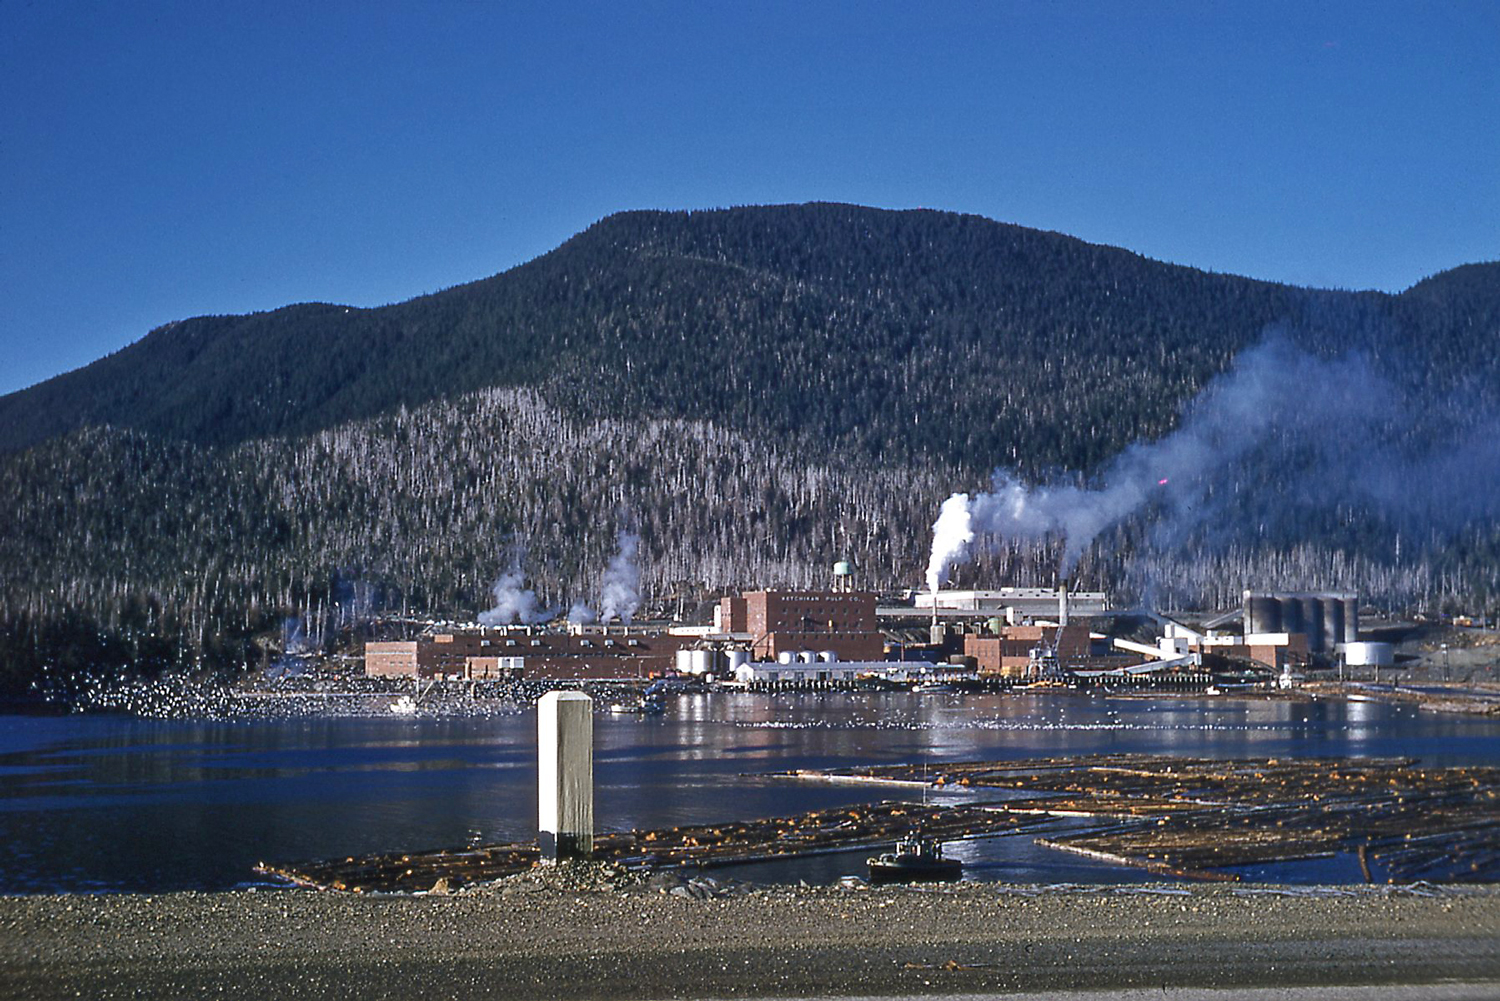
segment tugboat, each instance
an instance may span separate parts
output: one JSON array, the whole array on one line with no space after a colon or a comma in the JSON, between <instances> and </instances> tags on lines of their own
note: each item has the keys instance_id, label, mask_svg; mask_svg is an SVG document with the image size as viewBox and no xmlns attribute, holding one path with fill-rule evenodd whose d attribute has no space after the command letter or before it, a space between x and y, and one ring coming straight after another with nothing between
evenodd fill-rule
<instances>
[{"instance_id":1,"label":"tugboat","mask_svg":"<svg viewBox=\"0 0 1500 1001\"><path fill-rule=\"evenodd\" d=\"M962 861L943 857L940 842L936 839L925 838L913 831L896 843L894 851L868 858L867 862L872 883L927 881L942 881L958 879L962 872Z\"/></svg>"}]
</instances>

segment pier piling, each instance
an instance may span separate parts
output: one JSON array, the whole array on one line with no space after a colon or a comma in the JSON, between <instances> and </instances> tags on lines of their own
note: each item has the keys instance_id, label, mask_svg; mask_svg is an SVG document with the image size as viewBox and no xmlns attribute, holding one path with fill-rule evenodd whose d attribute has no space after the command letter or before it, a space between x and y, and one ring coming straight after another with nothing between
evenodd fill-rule
<instances>
[{"instance_id":1,"label":"pier piling","mask_svg":"<svg viewBox=\"0 0 1500 1001\"><path fill-rule=\"evenodd\" d=\"M589 857L593 850L593 753L592 699L582 692L554 691L543 696L538 702L539 808L538 843L544 862Z\"/></svg>"}]
</instances>

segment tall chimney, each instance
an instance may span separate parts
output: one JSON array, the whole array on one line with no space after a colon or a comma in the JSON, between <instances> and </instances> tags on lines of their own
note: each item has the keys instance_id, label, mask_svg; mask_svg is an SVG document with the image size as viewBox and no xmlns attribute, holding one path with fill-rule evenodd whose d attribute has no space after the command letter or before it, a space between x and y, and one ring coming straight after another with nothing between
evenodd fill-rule
<instances>
[{"instance_id":1,"label":"tall chimney","mask_svg":"<svg viewBox=\"0 0 1500 1001\"><path fill-rule=\"evenodd\" d=\"M931 623L929 633L929 643L934 646L942 646L946 641L946 629L939 623L938 606L938 593L935 589L931 595L932 607Z\"/></svg>"},{"instance_id":2,"label":"tall chimney","mask_svg":"<svg viewBox=\"0 0 1500 1001\"><path fill-rule=\"evenodd\" d=\"M1066 582L1065 581L1060 584L1058 592L1059 612L1059 628L1068 626L1068 594Z\"/></svg>"}]
</instances>

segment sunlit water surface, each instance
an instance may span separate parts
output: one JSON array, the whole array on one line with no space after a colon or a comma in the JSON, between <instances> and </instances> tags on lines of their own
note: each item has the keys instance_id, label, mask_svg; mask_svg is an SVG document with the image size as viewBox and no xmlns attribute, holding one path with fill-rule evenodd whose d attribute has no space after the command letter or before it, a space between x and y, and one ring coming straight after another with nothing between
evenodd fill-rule
<instances>
[{"instance_id":1,"label":"sunlit water surface","mask_svg":"<svg viewBox=\"0 0 1500 1001\"><path fill-rule=\"evenodd\" d=\"M255 863L458 846L475 837L488 841L533 840L536 834L534 712L478 718L344 718L215 722L154 721L102 716L42 717L0 716L0 836L6 849L0 893L221 889L256 884ZM883 694L697 695L671 700L665 717L596 716L596 820L601 829L647 828L786 815L823 807L921 795L907 788L818 784L762 777L759 773L798 768L1130 752L1211 757L1409 756L1431 765L1500 764L1500 722L1366 702L1197 699L1121 699L1084 695L923 695ZM1027 834L951 844L948 851L967 862L966 878L1026 882L1123 882L1152 878L1036 846ZM720 874L751 880L828 882L863 871L864 852L721 870ZM1347 858L1259 869L1247 875L1286 881L1357 881L1358 870ZM995 792L953 790L934 794L935 802L995 798Z\"/></svg>"}]
</instances>

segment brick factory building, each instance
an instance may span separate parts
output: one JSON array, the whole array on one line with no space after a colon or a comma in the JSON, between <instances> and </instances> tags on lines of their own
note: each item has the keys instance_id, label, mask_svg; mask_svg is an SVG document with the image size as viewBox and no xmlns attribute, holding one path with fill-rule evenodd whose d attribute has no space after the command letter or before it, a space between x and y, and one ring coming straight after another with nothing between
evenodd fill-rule
<instances>
[{"instance_id":1,"label":"brick factory building","mask_svg":"<svg viewBox=\"0 0 1500 1001\"><path fill-rule=\"evenodd\" d=\"M721 599L715 625L724 634L748 637L752 656L758 660L775 660L784 653L833 651L841 661L878 661L884 659L884 638L877 625L875 594L867 591L827 592L770 590L750 592Z\"/></svg>"},{"instance_id":2,"label":"brick factory building","mask_svg":"<svg viewBox=\"0 0 1500 1001\"><path fill-rule=\"evenodd\" d=\"M432 634L412 641L368 642L365 647L365 675L458 679L547 678L556 679L623 679L646 678L671 672L677 651L692 640L657 629L638 627L588 627L561 633L523 626L465 630Z\"/></svg>"},{"instance_id":3,"label":"brick factory building","mask_svg":"<svg viewBox=\"0 0 1500 1001\"><path fill-rule=\"evenodd\" d=\"M964 655L973 659L980 673L1008 677L1025 676L1032 660L1032 650L1040 646L1053 647L1057 662L1064 667L1087 666L1092 661L1090 632L1086 626L1077 624L1060 627L1049 625L1002 626L997 634L990 635L971 633L964 636Z\"/></svg>"}]
</instances>

